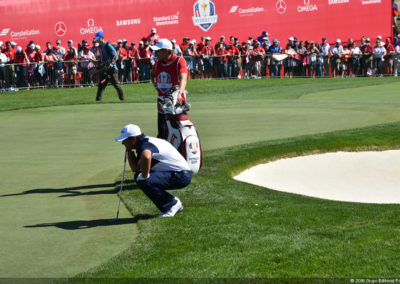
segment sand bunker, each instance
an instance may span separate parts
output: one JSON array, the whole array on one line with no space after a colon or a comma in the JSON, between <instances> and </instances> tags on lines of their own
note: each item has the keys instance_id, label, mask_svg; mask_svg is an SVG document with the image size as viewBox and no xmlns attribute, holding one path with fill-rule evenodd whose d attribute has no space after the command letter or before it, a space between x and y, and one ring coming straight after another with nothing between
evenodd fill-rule
<instances>
[{"instance_id":1,"label":"sand bunker","mask_svg":"<svg viewBox=\"0 0 400 284\"><path fill-rule=\"evenodd\" d=\"M246 170L234 178L237 180L280 191L332 200L353 202L372 203L400 203L400 149L380 152L339 152L284 159L256 166Z\"/></svg>"}]
</instances>

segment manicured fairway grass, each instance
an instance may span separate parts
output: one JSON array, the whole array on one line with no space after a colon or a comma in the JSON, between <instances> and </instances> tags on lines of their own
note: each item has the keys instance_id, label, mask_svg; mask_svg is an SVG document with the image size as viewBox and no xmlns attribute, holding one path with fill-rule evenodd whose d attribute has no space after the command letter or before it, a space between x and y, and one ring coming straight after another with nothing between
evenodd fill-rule
<instances>
[{"instance_id":1,"label":"manicured fairway grass","mask_svg":"<svg viewBox=\"0 0 400 284\"><path fill-rule=\"evenodd\" d=\"M155 92L149 84L124 86L128 100L120 103L112 87L107 88L105 101L94 103L95 89L38 90L0 96L0 214L1 240L7 246L1 246L0 273L2 277L69 277L92 268L87 277L188 277L351 276L351 272L361 276L388 276L397 273L393 256L399 244L397 206L383 206L336 203L275 192L230 180L231 173L265 159L317 150L327 151L348 146L354 147L376 145L397 148L398 124L323 136L317 133L355 128L400 121L399 83L395 78L367 79L192 81L188 83L189 99L193 107L189 116L195 123L201 138L206 165L190 187L177 193L184 203L186 209L178 217L170 220L161 220L150 218L158 213L141 192L130 190L123 195L131 215L122 205L122 222L110 226L106 219L114 217L118 200L116 192L123 159L123 147L113 140L125 123L138 123L149 136L156 133ZM378 268L370 269L373 261ZM312 135L307 137L293 138L301 135ZM119 253L119 258L108 260ZM358 270L365 263L365 269Z\"/></svg>"}]
</instances>

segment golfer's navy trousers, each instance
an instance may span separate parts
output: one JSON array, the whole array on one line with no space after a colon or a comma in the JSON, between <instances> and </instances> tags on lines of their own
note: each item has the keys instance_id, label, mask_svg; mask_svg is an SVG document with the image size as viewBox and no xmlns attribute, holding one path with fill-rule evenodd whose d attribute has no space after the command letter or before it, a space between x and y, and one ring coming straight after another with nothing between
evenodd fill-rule
<instances>
[{"instance_id":1,"label":"golfer's navy trousers","mask_svg":"<svg viewBox=\"0 0 400 284\"><path fill-rule=\"evenodd\" d=\"M150 172L150 176L147 180L136 181L138 186L147 196L158 208L162 212L168 211L172 206L176 204L175 197L165 190L180 189L185 187L191 183L192 173L191 171L162 171L160 172Z\"/></svg>"}]
</instances>

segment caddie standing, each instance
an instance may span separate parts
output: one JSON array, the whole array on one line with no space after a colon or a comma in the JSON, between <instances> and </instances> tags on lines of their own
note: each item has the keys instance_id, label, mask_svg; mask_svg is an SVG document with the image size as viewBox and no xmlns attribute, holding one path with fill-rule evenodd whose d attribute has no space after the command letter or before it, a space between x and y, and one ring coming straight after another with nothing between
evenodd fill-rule
<instances>
[{"instance_id":1,"label":"caddie standing","mask_svg":"<svg viewBox=\"0 0 400 284\"><path fill-rule=\"evenodd\" d=\"M183 57L177 56L174 54L173 45L168 39L161 39L151 48L155 53L157 60L154 65L151 75L151 80L158 93L158 133L157 138L167 139L166 134L167 136L165 117L164 111L161 106L164 100L164 98L169 92L175 88L179 90L178 99L178 103L186 103L186 98L184 93L187 81L187 71L188 73L186 62Z\"/></svg>"},{"instance_id":2,"label":"caddie standing","mask_svg":"<svg viewBox=\"0 0 400 284\"><path fill-rule=\"evenodd\" d=\"M122 88L118 80L118 71L116 63L118 59L118 55L114 47L108 42L104 40L104 32L97 32L94 38L103 48L100 56L100 60L104 66L104 72L101 72L100 75L96 100L99 101L102 99L104 91L109 82L109 80L116 90L117 90L119 99L124 101L124 93Z\"/></svg>"}]
</instances>

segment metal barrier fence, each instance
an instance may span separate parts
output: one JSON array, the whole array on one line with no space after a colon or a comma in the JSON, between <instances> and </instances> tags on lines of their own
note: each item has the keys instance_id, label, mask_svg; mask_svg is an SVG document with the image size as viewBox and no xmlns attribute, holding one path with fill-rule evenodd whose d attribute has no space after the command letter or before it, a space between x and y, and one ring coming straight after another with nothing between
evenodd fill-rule
<instances>
[{"instance_id":1,"label":"metal barrier fence","mask_svg":"<svg viewBox=\"0 0 400 284\"><path fill-rule=\"evenodd\" d=\"M366 76L397 76L400 68L400 55L394 55L390 58L385 59L372 55L356 55L343 57L325 56L321 54L289 56L285 54L268 54L259 56L247 55L229 55L205 57L201 56L184 56L188 67L189 79L236 79L259 78L329 77ZM18 64L0 64L0 92L16 91L20 89L77 87L92 86L97 85L99 78L99 72L102 72L96 61L81 60L69 61L58 60L49 62L37 62ZM149 82L154 59L145 61L139 60L117 62L119 80L123 84Z\"/></svg>"}]
</instances>

